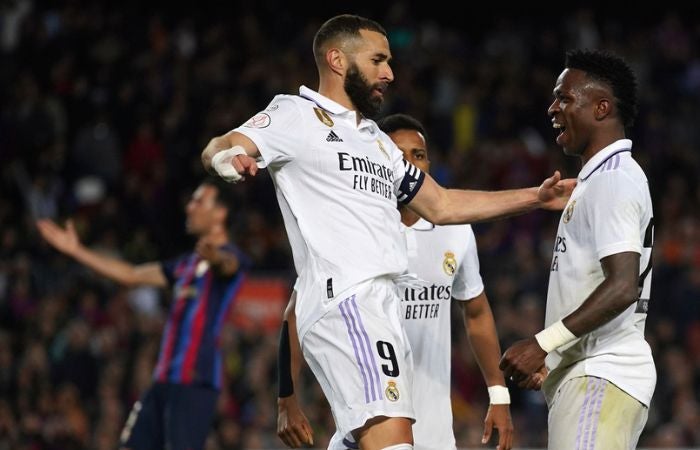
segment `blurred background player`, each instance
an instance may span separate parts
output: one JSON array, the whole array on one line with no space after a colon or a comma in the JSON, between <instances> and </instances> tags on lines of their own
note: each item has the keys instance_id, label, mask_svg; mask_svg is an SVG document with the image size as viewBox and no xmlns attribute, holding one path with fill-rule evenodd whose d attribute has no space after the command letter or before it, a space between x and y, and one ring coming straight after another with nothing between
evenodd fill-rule
<instances>
[{"instance_id":1,"label":"blurred background player","mask_svg":"<svg viewBox=\"0 0 700 450\"><path fill-rule=\"evenodd\" d=\"M226 192L227 186L221 186L218 180L206 180L195 190L186 206L186 232L197 237L196 247L192 252L164 261L134 265L89 249L82 244L71 221L63 228L51 220L41 219L36 224L40 233L53 247L102 275L126 286L147 285L172 289L172 302L167 323L162 336L160 352L153 376L153 384L134 405L121 436L121 448L135 450L185 450L202 449L211 426L222 381L221 357L218 346L218 337L228 309L233 302L242 284L246 259L231 241L228 229L232 206Z\"/></svg>"},{"instance_id":2,"label":"blurred background player","mask_svg":"<svg viewBox=\"0 0 700 450\"><path fill-rule=\"evenodd\" d=\"M511 449L513 428L509 408L510 399L502 373L499 368L500 348L492 314L480 275L475 237L469 225L436 226L428 222L406 207L400 206L401 221L404 226L410 271L426 283L421 287L404 286L401 295L401 318L410 343L414 364L414 384L413 397L416 420L413 426L414 448L424 450L444 450L456 448L451 407L451 299L458 300L471 346L480 367L490 394L490 403L484 423L483 443L489 442L494 428L498 429L498 449L505 450ZM413 117L402 114L394 114L378 121L378 125L397 145L406 159L427 174L430 166L424 126ZM292 390L278 400L278 434L289 447L298 447L300 442L308 442L311 429L297 402L297 397ZM301 362L292 331L288 352L291 356L292 379L296 386ZM330 449L358 448L355 442L336 434L331 441ZM285 315L293 329L295 300L293 296ZM287 370L282 361L280 370ZM279 348L283 349L287 342L282 342Z\"/></svg>"}]
</instances>

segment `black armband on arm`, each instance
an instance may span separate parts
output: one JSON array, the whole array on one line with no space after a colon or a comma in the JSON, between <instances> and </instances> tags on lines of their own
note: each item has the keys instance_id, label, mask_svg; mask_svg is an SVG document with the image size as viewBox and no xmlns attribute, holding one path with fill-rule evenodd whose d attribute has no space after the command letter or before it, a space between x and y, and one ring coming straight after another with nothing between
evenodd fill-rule
<instances>
[{"instance_id":1,"label":"black armband on arm","mask_svg":"<svg viewBox=\"0 0 700 450\"><path fill-rule=\"evenodd\" d=\"M278 384L279 392L278 397L282 398L291 396L294 392L293 386L293 382L291 374L291 356L288 321L283 321L280 337L278 352Z\"/></svg>"},{"instance_id":2,"label":"black armband on arm","mask_svg":"<svg viewBox=\"0 0 700 450\"><path fill-rule=\"evenodd\" d=\"M414 198L422 185L426 175L416 166L405 160L403 160L405 171L405 173L398 190L397 197L399 203L406 205Z\"/></svg>"}]
</instances>

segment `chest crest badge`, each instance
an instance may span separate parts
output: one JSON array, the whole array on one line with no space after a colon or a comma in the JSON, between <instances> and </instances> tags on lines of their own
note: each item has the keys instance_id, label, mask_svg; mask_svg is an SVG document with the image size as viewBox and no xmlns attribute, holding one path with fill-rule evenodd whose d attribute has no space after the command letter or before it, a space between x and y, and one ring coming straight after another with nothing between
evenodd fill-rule
<instances>
[{"instance_id":1,"label":"chest crest badge","mask_svg":"<svg viewBox=\"0 0 700 450\"><path fill-rule=\"evenodd\" d=\"M329 127L333 127L334 123L328 114L323 110L317 107L313 107L314 111L318 119L324 124Z\"/></svg>"},{"instance_id":2,"label":"chest crest badge","mask_svg":"<svg viewBox=\"0 0 700 450\"><path fill-rule=\"evenodd\" d=\"M444 272L449 276L454 276L457 266L457 261L455 257L454 253L449 251L444 253L444 259L442 265Z\"/></svg>"},{"instance_id":3,"label":"chest crest badge","mask_svg":"<svg viewBox=\"0 0 700 450\"><path fill-rule=\"evenodd\" d=\"M573 200L567 207L563 214L563 223L568 223L571 219L573 215L574 209L577 200Z\"/></svg>"},{"instance_id":4,"label":"chest crest badge","mask_svg":"<svg viewBox=\"0 0 700 450\"><path fill-rule=\"evenodd\" d=\"M387 159L388 160L390 160L389 154L388 153L384 147L382 141L379 139L377 139L377 142L379 149L382 153Z\"/></svg>"}]
</instances>

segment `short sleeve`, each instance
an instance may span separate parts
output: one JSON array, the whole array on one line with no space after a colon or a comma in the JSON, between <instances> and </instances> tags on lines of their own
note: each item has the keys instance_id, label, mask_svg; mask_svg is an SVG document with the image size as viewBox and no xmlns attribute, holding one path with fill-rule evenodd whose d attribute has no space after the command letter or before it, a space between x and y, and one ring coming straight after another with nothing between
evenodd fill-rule
<instances>
[{"instance_id":1,"label":"short sleeve","mask_svg":"<svg viewBox=\"0 0 700 450\"><path fill-rule=\"evenodd\" d=\"M243 124L234 130L250 138L256 145L261 154L264 165L274 166L283 164L293 159L298 151L303 147L304 133L300 131L304 129L302 116L299 107L291 95L277 95L266 109L256 114Z\"/></svg>"},{"instance_id":2,"label":"short sleeve","mask_svg":"<svg viewBox=\"0 0 700 450\"><path fill-rule=\"evenodd\" d=\"M480 267L475 236L470 226L465 226L466 231L464 237L467 241L462 261L456 274L453 282L452 297L458 300L469 300L474 298L483 292L484 288L483 281L480 274Z\"/></svg>"},{"instance_id":3,"label":"short sleeve","mask_svg":"<svg viewBox=\"0 0 700 450\"><path fill-rule=\"evenodd\" d=\"M642 206L642 198L641 193L632 181L621 172L615 171L607 173L602 173L591 179L586 193L587 201L587 214L591 221L592 236L593 244L599 260L610 255L629 251L641 254L642 248L641 224Z\"/></svg>"}]
</instances>

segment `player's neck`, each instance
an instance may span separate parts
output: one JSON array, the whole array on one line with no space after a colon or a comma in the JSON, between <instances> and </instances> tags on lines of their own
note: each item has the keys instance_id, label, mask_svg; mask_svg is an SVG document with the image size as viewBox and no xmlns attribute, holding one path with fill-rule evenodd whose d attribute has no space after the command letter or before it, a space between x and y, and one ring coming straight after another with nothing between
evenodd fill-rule
<instances>
[{"instance_id":1,"label":"player's neck","mask_svg":"<svg viewBox=\"0 0 700 450\"><path fill-rule=\"evenodd\" d=\"M352 111L355 111L359 122L361 115L347 94L344 87L341 83L325 82L321 80L319 87L318 93L331 100Z\"/></svg>"},{"instance_id":2,"label":"player's neck","mask_svg":"<svg viewBox=\"0 0 700 450\"><path fill-rule=\"evenodd\" d=\"M407 207L401 206L399 210L401 217L401 221L405 226L409 227L415 224L421 217L413 211Z\"/></svg>"}]
</instances>

